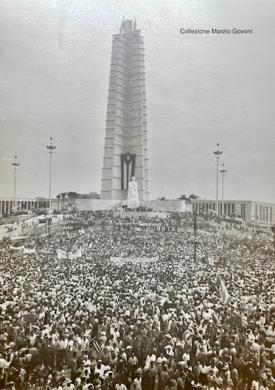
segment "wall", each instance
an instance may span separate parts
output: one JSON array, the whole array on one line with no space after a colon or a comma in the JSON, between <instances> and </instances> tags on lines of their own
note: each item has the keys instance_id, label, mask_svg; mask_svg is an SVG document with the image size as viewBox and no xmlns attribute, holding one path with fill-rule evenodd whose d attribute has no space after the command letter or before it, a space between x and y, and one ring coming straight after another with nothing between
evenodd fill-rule
<instances>
[{"instance_id":1,"label":"wall","mask_svg":"<svg viewBox=\"0 0 275 390\"><path fill-rule=\"evenodd\" d=\"M142 201L142 205L151 208L155 211L162 211L179 212L192 211L192 204L189 204L185 203L185 201L177 199L168 199L162 200L156 199L158 200L154 200L143 202Z\"/></svg>"},{"instance_id":2,"label":"wall","mask_svg":"<svg viewBox=\"0 0 275 390\"><path fill-rule=\"evenodd\" d=\"M75 205L78 209L83 210L100 210L117 209L121 208L122 204L122 201L118 200L104 199L76 199L75 201Z\"/></svg>"}]
</instances>

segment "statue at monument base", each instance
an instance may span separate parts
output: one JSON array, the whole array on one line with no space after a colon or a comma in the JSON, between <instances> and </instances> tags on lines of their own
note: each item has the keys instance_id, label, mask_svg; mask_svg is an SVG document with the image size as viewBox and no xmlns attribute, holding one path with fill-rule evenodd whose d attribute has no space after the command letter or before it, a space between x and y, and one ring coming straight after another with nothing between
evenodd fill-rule
<instances>
[{"instance_id":1,"label":"statue at monument base","mask_svg":"<svg viewBox=\"0 0 275 390\"><path fill-rule=\"evenodd\" d=\"M130 179L132 180L129 182L128 192L127 203L127 207L130 209L135 209L139 207L139 203L138 188L138 184L134 176Z\"/></svg>"}]
</instances>

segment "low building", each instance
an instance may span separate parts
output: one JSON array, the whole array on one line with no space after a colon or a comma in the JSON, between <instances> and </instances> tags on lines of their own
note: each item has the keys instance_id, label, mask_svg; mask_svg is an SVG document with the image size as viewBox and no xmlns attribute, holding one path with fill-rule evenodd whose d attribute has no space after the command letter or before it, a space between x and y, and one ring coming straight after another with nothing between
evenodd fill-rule
<instances>
[{"instance_id":1,"label":"low building","mask_svg":"<svg viewBox=\"0 0 275 390\"><path fill-rule=\"evenodd\" d=\"M219 213L220 216L224 216L240 218L245 221L260 224L264 224L273 225L275 222L275 204L255 201L247 200L224 200L224 201L218 201ZM206 214L217 214L216 205L216 200L209 200L197 199L192 202L193 204L192 208L199 213Z\"/></svg>"},{"instance_id":2,"label":"low building","mask_svg":"<svg viewBox=\"0 0 275 390\"><path fill-rule=\"evenodd\" d=\"M237 200L226 200L224 201L219 201L219 215L222 216L239 218L247 222L268 225L275 225L275 204L248 200L241 201ZM196 210L198 214L217 214L215 200L210 200L198 199L190 201L178 199L167 199L163 198L149 201L140 202L140 206L144 207L156 212L191 212ZM52 199L52 209L60 211L67 208L75 208L81 210L117 210L123 207L124 202L104 199L98 199L98 194L94 193L84 195L78 195L72 199L67 197ZM45 198L20 198L16 200L16 207L12 198L2 198L0 201L0 217L10 215L14 212L14 210L27 212L32 210L45 209L49 207L49 200Z\"/></svg>"},{"instance_id":3,"label":"low building","mask_svg":"<svg viewBox=\"0 0 275 390\"><path fill-rule=\"evenodd\" d=\"M63 192L58 194L56 198L60 200L69 199L69 200L80 199L100 199L100 194L96 192L90 192L86 194L79 194L75 192L69 191L71 192Z\"/></svg>"},{"instance_id":4,"label":"low building","mask_svg":"<svg viewBox=\"0 0 275 390\"><path fill-rule=\"evenodd\" d=\"M44 209L49 207L49 200L45 198L17 198L15 203L13 198L0 198L0 217L10 215L15 211L27 211L40 209Z\"/></svg>"}]
</instances>

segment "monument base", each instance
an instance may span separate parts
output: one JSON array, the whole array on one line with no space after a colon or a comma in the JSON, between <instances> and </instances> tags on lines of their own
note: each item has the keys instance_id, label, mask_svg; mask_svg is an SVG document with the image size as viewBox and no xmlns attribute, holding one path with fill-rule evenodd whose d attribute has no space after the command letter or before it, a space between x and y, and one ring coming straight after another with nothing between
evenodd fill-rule
<instances>
[{"instance_id":1,"label":"monument base","mask_svg":"<svg viewBox=\"0 0 275 390\"><path fill-rule=\"evenodd\" d=\"M155 199L157 200L143 201L140 202L140 208L150 210L154 212L192 212L192 204L188 203L183 200L175 199L164 199L166 200ZM80 210L122 210L127 208L127 200L94 199L75 199L72 206ZM53 209L60 209L61 203L56 200L53 200ZM66 207L66 204L62 203L62 207Z\"/></svg>"}]
</instances>

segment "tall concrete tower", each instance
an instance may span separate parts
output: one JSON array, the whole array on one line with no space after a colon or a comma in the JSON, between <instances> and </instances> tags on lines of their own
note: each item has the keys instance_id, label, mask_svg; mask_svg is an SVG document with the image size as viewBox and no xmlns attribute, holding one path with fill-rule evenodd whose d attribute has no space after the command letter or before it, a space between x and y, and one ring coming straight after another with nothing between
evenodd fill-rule
<instances>
[{"instance_id":1,"label":"tall concrete tower","mask_svg":"<svg viewBox=\"0 0 275 390\"><path fill-rule=\"evenodd\" d=\"M110 75L106 125L102 181L101 198L106 199L122 200L127 198L128 184L132 176L135 176L138 184L139 196L140 201L149 200L149 169L148 146L148 137L146 111L145 75L144 52L144 45L143 38L136 26L136 22L131 20L123 20L118 34L113 35Z\"/></svg>"}]
</instances>

